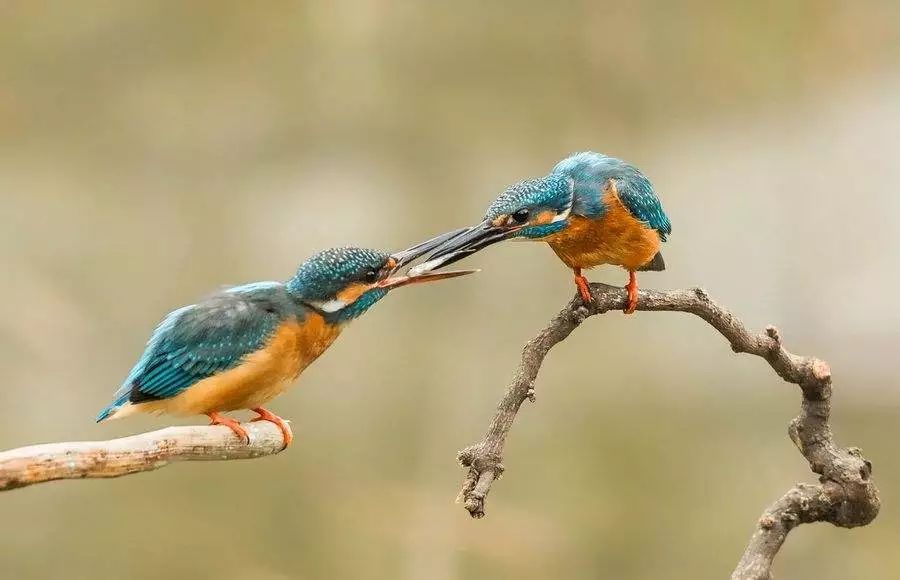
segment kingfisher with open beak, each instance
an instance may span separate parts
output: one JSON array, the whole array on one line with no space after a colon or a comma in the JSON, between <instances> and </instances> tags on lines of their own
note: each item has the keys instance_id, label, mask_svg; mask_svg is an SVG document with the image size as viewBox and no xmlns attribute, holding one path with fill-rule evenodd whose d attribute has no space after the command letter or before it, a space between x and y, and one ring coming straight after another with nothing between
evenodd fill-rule
<instances>
[{"instance_id":1,"label":"kingfisher with open beak","mask_svg":"<svg viewBox=\"0 0 900 580\"><path fill-rule=\"evenodd\" d=\"M628 271L626 314L634 313L638 300L637 271L666 269L659 248L671 232L671 224L649 180L635 167L621 160L594 152L583 152L571 156L558 163L547 176L520 182L506 189L489 207L482 222L461 234L449 233L448 241L423 264L410 271L423 272L444 266L503 240L520 239L546 242L573 272L575 283L583 301L587 304L592 300L588 283L581 270L604 264L619 265Z\"/></svg>"},{"instance_id":2,"label":"kingfisher with open beak","mask_svg":"<svg viewBox=\"0 0 900 580\"><path fill-rule=\"evenodd\" d=\"M288 282L258 282L227 289L195 304L180 308L166 316L150 338L145 351L115 395L113 402L98 415L97 422L138 413L189 415L206 414L214 425L225 425L247 444L250 438L239 422L221 413L249 408L259 416L255 419L274 422L283 433L285 448L293 438L288 423L262 406L287 389L304 369L319 357L333 342L347 324L364 313L394 288L466 275L475 271L403 273L404 267L461 232L451 232L392 255L369 249L343 248L325 250L307 259Z\"/></svg>"}]
</instances>

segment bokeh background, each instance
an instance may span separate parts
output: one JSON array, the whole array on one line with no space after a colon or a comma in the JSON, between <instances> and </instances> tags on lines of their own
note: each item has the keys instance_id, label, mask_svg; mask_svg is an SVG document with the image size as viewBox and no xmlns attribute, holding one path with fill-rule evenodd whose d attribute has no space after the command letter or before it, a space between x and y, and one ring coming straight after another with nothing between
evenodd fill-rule
<instances>
[{"instance_id":1,"label":"bokeh background","mask_svg":"<svg viewBox=\"0 0 900 580\"><path fill-rule=\"evenodd\" d=\"M641 277L647 287L702 286L754 327L777 322L790 348L830 360L836 378L834 426L840 442L861 446L873 463L885 506L875 524L852 532L818 524L794 532L776 563L779 577L797 579L896 578L900 563L897 363L900 279L900 4L892 1L660 2L397 3L384 0L284 2L126 2L86 0L78 3L9 1L0 4L0 303L0 449L48 441L108 438L165 426L170 420L145 417L95 426L92 419L124 377L160 316L222 285L289 277L300 261L319 248L351 244L392 249L477 219L493 196L509 183L543 174L569 152L593 148L634 162L653 179L675 226L665 253L670 270ZM473 521L454 501L462 475L454 454L480 437L517 362L521 347L574 293L570 276L546 246L509 243L469 260L485 270L475 278L395 293L357 323L272 408L293 421L297 444L277 457L245 462L182 465L119 480L48 484L0 496L0 578L435 579L687 579L727 577L764 507L810 471L785 434L800 397L757 359L733 355L724 341L698 319L678 314L611 315L591 320L550 355L539 380L537 405L525 405L509 441L506 476L492 491L486 520ZM624 272L606 267L590 274L596 280L623 284Z\"/></svg>"}]
</instances>

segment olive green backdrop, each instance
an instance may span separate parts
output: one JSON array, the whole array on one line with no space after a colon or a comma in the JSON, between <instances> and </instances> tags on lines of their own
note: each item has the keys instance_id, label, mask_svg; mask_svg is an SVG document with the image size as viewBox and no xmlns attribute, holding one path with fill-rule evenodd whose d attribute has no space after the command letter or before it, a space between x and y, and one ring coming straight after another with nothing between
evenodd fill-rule
<instances>
[{"instance_id":1,"label":"olive green backdrop","mask_svg":"<svg viewBox=\"0 0 900 580\"><path fill-rule=\"evenodd\" d=\"M828 359L835 373L834 425L840 442L861 446L873 463L885 506L875 524L852 532L818 524L794 532L776 563L780 578L803 579L892 579L900 565L897 354L900 341L900 241L900 6L895 2L593 2L121 2L0 2L0 385L0 449L48 441L107 438L165 426L170 419L148 417L95 426L93 419L126 374L160 316L224 284L289 277L300 260L322 247L351 244L391 249L476 219L496 193L514 180L541 175L568 152L595 148L641 166L655 183L675 228L665 251L669 271L642 275L645 287L701 286L755 327L777 323L790 349ZM510 438L506 477L493 488L486 520L474 521L454 502L461 476L455 451L480 437L526 342L574 293L570 275L545 246L508 243L467 261L485 270L474 278L396 292L352 327L272 408L293 421L296 444L278 457L245 462L181 465L120 480L54 483L0 495L0 578L436 579L714 579L728 576L765 505L811 473L785 434L800 397L758 359L737 357L711 328L687 315L644 313L593 318L548 357L538 385L538 403L524 408ZM624 272L601 268L591 278L621 285Z\"/></svg>"}]
</instances>

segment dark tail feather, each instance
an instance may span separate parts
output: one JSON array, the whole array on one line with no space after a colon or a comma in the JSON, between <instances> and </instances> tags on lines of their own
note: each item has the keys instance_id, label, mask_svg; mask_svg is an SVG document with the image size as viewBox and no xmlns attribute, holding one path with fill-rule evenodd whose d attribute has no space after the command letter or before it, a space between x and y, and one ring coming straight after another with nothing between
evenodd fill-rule
<instances>
[{"instance_id":1,"label":"dark tail feather","mask_svg":"<svg viewBox=\"0 0 900 580\"><path fill-rule=\"evenodd\" d=\"M124 405L129 402L130 391L130 387L127 389L123 386L116 392L114 401L108 406L100 412L96 419L97 424L109 418Z\"/></svg>"},{"instance_id":2,"label":"dark tail feather","mask_svg":"<svg viewBox=\"0 0 900 580\"><path fill-rule=\"evenodd\" d=\"M102 410L96 418L96 422L99 423L109 418L118 408L114 405L110 405L110 406Z\"/></svg>"},{"instance_id":3,"label":"dark tail feather","mask_svg":"<svg viewBox=\"0 0 900 580\"><path fill-rule=\"evenodd\" d=\"M641 271L661 271L665 270L665 263L661 252L657 252L653 258L647 263L642 266L637 270Z\"/></svg>"}]
</instances>

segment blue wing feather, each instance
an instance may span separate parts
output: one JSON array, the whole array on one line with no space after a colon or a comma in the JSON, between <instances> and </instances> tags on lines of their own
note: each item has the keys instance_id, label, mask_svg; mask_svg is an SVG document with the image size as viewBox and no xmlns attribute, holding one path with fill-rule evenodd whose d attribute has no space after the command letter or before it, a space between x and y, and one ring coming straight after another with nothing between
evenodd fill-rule
<instances>
[{"instance_id":1,"label":"blue wing feather","mask_svg":"<svg viewBox=\"0 0 900 580\"><path fill-rule=\"evenodd\" d=\"M619 159L594 152L581 152L573 155L559 162L551 173L565 175L574 181L575 200L573 206L574 213L591 217L601 217L605 211L602 201L603 197L603 188L609 179L615 181L620 200L632 215L658 232L663 242L671 231L671 224L651 183L637 168Z\"/></svg>"},{"instance_id":2,"label":"blue wing feather","mask_svg":"<svg viewBox=\"0 0 900 580\"><path fill-rule=\"evenodd\" d=\"M667 235L671 234L671 224L668 217L664 211L660 201L653 189L651 182L636 169L632 167L632 171L622 172L625 174L616 180L617 190L621 201L633 216L642 221L658 232L662 241L666 241Z\"/></svg>"},{"instance_id":3,"label":"blue wing feather","mask_svg":"<svg viewBox=\"0 0 900 580\"><path fill-rule=\"evenodd\" d=\"M112 404L99 415L98 421L103 420L124 404L174 397L198 381L235 367L246 356L262 348L268 341L285 317L285 308L272 295L284 294L283 285L273 283L265 289L258 284L235 288L211 297L199 303L173 311L160 324L151 337L143 354L118 391Z\"/></svg>"}]
</instances>

